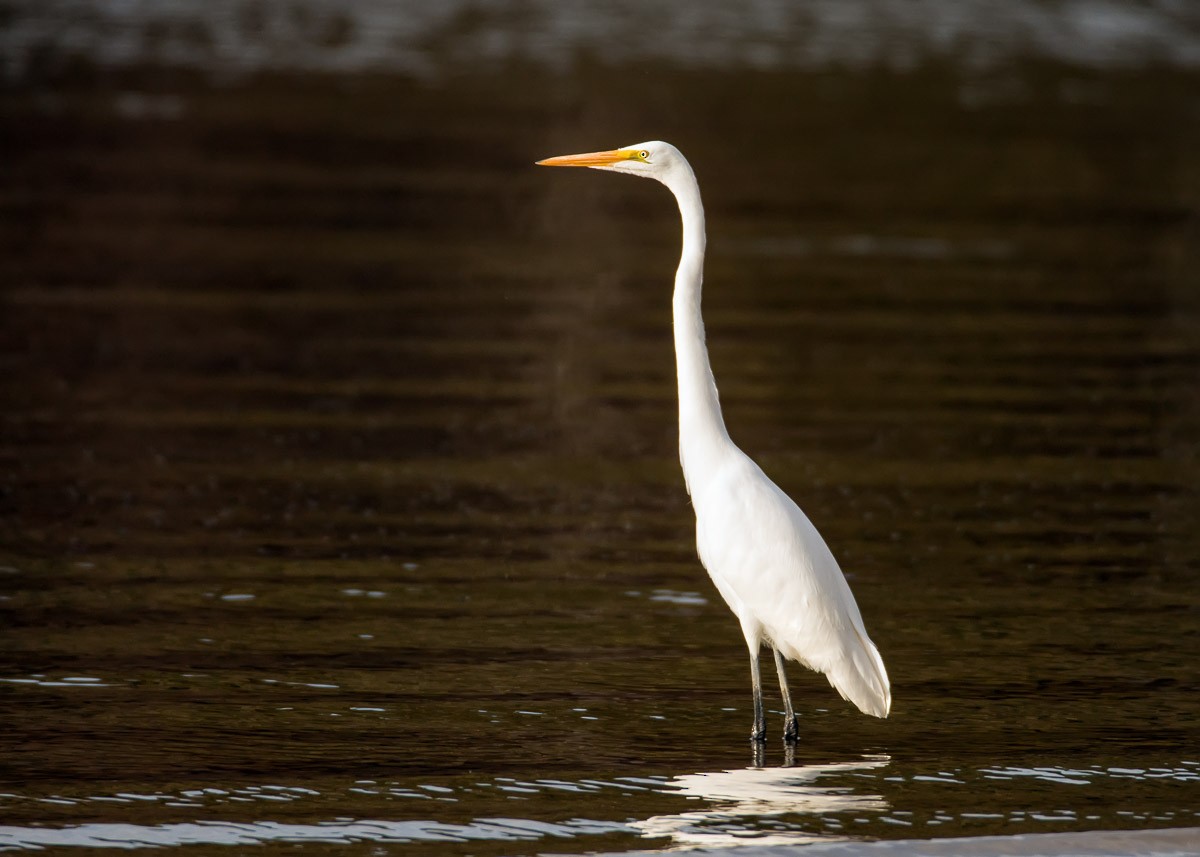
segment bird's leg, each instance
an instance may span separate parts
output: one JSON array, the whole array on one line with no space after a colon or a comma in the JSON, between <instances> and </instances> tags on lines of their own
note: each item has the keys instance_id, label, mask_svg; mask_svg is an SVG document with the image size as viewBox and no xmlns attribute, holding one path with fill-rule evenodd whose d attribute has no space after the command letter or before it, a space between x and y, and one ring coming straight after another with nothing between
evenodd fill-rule
<instances>
[{"instance_id":1,"label":"bird's leg","mask_svg":"<svg viewBox=\"0 0 1200 857\"><path fill-rule=\"evenodd\" d=\"M751 652L751 666L753 697L754 720L751 735L751 740L757 742L765 741L766 735L766 728L763 703L760 671L757 650Z\"/></svg>"},{"instance_id":2,"label":"bird's leg","mask_svg":"<svg viewBox=\"0 0 1200 857\"><path fill-rule=\"evenodd\" d=\"M794 743L798 741L798 725L791 700L785 671L784 660L778 649L773 649L780 687L785 710L785 719L784 740L789 743Z\"/></svg>"}]
</instances>

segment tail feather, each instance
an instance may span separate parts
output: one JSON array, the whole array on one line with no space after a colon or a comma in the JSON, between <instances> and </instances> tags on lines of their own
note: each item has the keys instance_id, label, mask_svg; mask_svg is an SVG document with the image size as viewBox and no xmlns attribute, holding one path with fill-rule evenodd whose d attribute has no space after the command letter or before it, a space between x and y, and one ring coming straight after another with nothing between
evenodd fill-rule
<instances>
[{"instance_id":1,"label":"tail feather","mask_svg":"<svg viewBox=\"0 0 1200 857\"><path fill-rule=\"evenodd\" d=\"M882 659L875 645L855 629L860 645L852 647L826 674L831 685L844 698L856 705L863 713L886 719L890 712L891 702L890 682Z\"/></svg>"}]
</instances>

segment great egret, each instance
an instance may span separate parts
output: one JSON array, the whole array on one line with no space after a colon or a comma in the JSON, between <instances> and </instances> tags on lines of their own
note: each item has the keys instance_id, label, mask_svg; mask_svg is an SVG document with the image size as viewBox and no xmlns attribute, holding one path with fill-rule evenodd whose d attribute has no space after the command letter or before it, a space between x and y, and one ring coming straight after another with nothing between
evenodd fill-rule
<instances>
[{"instance_id":1,"label":"great egret","mask_svg":"<svg viewBox=\"0 0 1200 857\"><path fill-rule=\"evenodd\" d=\"M889 679L882 658L866 632L856 601L832 553L804 512L728 437L706 347L701 308L701 289L706 238L704 212L694 172L682 154L668 142L652 141L612 150L548 158L536 163L547 166L588 167L655 179L673 192L682 217L682 252L675 279L673 307L679 410L680 457L685 483L695 509L697 553L721 595L738 618L750 653L754 712L751 740L764 741L766 732L758 657L762 641L772 646L785 710L785 741L795 741L799 730L786 682L784 656L825 674L833 687L866 714L887 717L891 702Z\"/></svg>"}]
</instances>

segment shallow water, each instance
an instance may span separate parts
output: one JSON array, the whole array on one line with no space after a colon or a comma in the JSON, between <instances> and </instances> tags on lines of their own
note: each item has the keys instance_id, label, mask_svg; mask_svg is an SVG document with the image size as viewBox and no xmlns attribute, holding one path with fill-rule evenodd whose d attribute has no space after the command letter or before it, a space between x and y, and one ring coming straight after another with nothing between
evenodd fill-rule
<instances>
[{"instance_id":1,"label":"shallow water","mask_svg":"<svg viewBox=\"0 0 1200 857\"><path fill-rule=\"evenodd\" d=\"M1199 86L1186 66L1136 70L1037 62L981 72L931 60L909 70L677 68L660 59L595 59L552 73L519 63L425 80L365 71L208 79L187 68L36 66L3 90L0 232L4 413L0 449L0 847L160 845L309 847L382 842L410 854L496 854L1198 826L1199 822L1197 443L1200 367ZM711 235L705 304L713 360L731 433L808 512L840 558L893 680L893 716L884 722L855 713L820 677L792 668L804 741L789 754L776 719L761 759L751 751L748 674L739 630L695 560L689 507L676 462L669 291L678 231L669 195L647 181L530 167L535 158L654 137L673 139L693 159L705 193Z\"/></svg>"}]
</instances>

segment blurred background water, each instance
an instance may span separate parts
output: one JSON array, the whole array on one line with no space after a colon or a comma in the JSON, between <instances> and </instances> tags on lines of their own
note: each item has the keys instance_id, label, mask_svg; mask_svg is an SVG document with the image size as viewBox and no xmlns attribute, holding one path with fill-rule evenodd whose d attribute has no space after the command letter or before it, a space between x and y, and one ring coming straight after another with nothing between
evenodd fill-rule
<instances>
[{"instance_id":1,"label":"blurred background water","mask_svg":"<svg viewBox=\"0 0 1200 857\"><path fill-rule=\"evenodd\" d=\"M174 846L227 854L246 844L315 851L387 843L399 854L509 854L1200 826L1197 437L1200 426L1200 13L1187 2L465 2L9 2L0 18L0 848ZM860 716L817 676L792 668L803 743L785 753L777 717L763 759L751 754L748 675L739 630L694 557L691 510L678 473L669 296L679 230L670 195L647 181L533 169L533 159L650 139L670 139L693 160L709 211L708 340L731 434L809 513L839 557L893 678L895 706L887 722Z\"/></svg>"}]
</instances>

